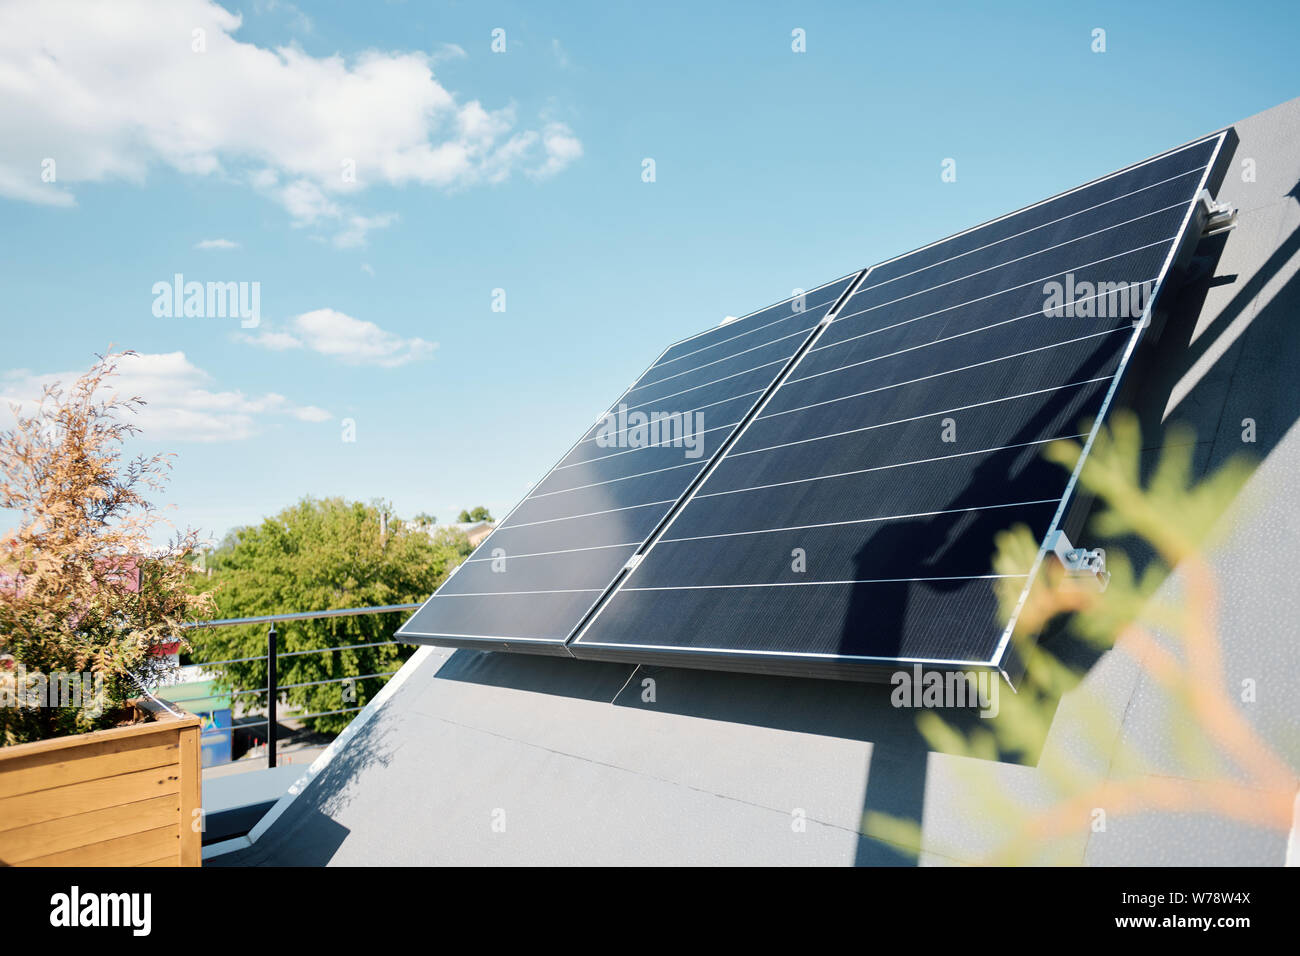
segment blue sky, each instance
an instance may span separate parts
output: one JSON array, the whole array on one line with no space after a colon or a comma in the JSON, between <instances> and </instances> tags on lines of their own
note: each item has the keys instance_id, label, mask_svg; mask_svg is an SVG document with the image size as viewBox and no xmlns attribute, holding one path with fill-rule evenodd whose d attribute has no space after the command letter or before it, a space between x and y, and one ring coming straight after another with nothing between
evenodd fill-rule
<instances>
[{"instance_id":1,"label":"blue sky","mask_svg":"<svg viewBox=\"0 0 1300 956\"><path fill-rule=\"evenodd\" d=\"M10 400L29 397L42 381L79 371L110 344L142 353L127 379L153 401L137 450L178 453L166 500L176 522L218 537L232 526L253 523L307 495L391 499L402 516L428 511L444 521L479 503L502 515L667 343L1113 170L1300 94L1293 44L1300 16L1293 4L1234 3L1229 24L1217 4L922 3L655 5L418 4L123 2L103 13L16 1L0 9L0 312L4 326L0 389ZM152 287L179 272L188 280L259 283L260 325L246 330L232 317L156 317ZM956 159L957 182L941 182L941 161ZM791 51L793 29L806 31L806 53ZM1106 52L1092 52L1093 29L1105 29ZM642 182L643 159L655 160L655 182ZM505 311L492 311L493 289L505 289ZM505 52L490 50L496 28L505 30ZM55 181L42 181L43 160L54 159ZM355 421L355 442L343 441L343 419Z\"/></svg>"}]
</instances>

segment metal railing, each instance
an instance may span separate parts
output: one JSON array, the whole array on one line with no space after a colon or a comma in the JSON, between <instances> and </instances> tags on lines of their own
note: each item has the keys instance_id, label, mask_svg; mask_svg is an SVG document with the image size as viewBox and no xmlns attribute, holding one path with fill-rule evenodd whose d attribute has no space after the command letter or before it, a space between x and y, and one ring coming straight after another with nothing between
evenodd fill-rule
<instances>
[{"instance_id":1,"label":"metal railing","mask_svg":"<svg viewBox=\"0 0 1300 956\"><path fill-rule=\"evenodd\" d=\"M200 734L206 737L230 735L233 743L235 731L265 725L267 729L267 766L274 769L277 759L276 750L278 699L281 690L392 676L396 671L383 672L282 685L278 683L278 662L280 658L405 643L394 640L380 641L283 652L279 651L276 624L286 622L417 610L422 605L413 603L372 607L336 609L312 612L300 612L187 623L181 627L185 631L209 628L259 624L268 625L266 654L219 661L193 662L197 667L215 667L223 665L264 661L267 669L267 687L233 692L223 696L234 697L265 693L267 697L267 713L263 720L234 725L232 707L232 727ZM299 720L359 711L362 706L302 714L293 714L293 719ZM163 697L172 703L210 699L213 695L184 698L171 698L162 693Z\"/></svg>"}]
</instances>

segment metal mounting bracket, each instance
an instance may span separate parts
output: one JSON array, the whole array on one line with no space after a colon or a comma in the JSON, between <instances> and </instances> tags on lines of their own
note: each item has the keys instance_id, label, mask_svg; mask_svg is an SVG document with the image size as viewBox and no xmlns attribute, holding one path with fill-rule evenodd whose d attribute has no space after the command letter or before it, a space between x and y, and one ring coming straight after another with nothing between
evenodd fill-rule
<instances>
[{"instance_id":1,"label":"metal mounting bracket","mask_svg":"<svg viewBox=\"0 0 1300 956\"><path fill-rule=\"evenodd\" d=\"M627 561L624 566L624 570L631 572L638 566L645 554L633 554Z\"/></svg>"},{"instance_id":2,"label":"metal mounting bracket","mask_svg":"<svg viewBox=\"0 0 1300 956\"><path fill-rule=\"evenodd\" d=\"M1110 573L1106 570L1104 549L1094 549L1090 550L1073 547L1064 531L1057 529L1048 540L1047 546L1060 561L1069 577L1092 577L1101 591L1105 591L1110 579Z\"/></svg>"},{"instance_id":3,"label":"metal mounting bracket","mask_svg":"<svg viewBox=\"0 0 1300 956\"><path fill-rule=\"evenodd\" d=\"M1212 236L1234 229L1237 223L1237 209L1229 204L1214 199L1207 190L1202 189L1197 197L1198 217L1202 223L1200 235L1204 237Z\"/></svg>"}]
</instances>

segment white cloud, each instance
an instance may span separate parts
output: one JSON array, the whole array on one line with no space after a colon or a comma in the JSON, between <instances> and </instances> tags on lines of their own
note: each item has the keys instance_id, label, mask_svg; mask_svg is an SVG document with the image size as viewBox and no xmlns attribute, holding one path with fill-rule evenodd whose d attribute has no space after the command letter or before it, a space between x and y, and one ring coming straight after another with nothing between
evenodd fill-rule
<instances>
[{"instance_id":1,"label":"white cloud","mask_svg":"<svg viewBox=\"0 0 1300 956\"><path fill-rule=\"evenodd\" d=\"M313 406L307 406L294 409L289 413L294 417L300 420L310 422L321 422L330 420L334 417L327 410Z\"/></svg>"},{"instance_id":2,"label":"white cloud","mask_svg":"<svg viewBox=\"0 0 1300 956\"><path fill-rule=\"evenodd\" d=\"M314 24L310 17L293 3L280 0L255 0L253 6L254 12L260 15L266 15L283 14L291 29L304 33L311 33L314 29Z\"/></svg>"},{"instance_id":3,"label":"white cloud","mask_svg":"<svg viewBox=\"0 0 1300 956\"><path fill-rule=\"evenodd\" d=\"M242 335L243 340L272 351L283 351L303 347L303 342L290 333L267 330L261 331L255 335Z\"/></svg>"},{"instance_id":4,"label":"white cloud","mask_svg":"<svg viewBox=\"0 0 1300 956\"><path fill-rule=\"evenodd\" d=\"M10 168L0 160L0 195L37 204L68 208L76 205L75 197L71 193L42 182L40 175L32 175L31 170L22 171L17 168ZM4 149L4 142L0 139L0 152ZM0 111L4 107L0 103Z\"/></svg>"},{"instance_id":5,"label":"white cloud","mask_svg":"<svg viewBox=\"0 0 1300 956\"><path fill-rule=\"evenodd\" d=\"M375 271L373 267L368 263L361 263L361 270L365 272L373 278L375 275Z\"/></svg>"},{"instance_id":6,"label":"white cloud","mask_svg":"<svg viewBox=\"0 0 1300 956\"><path fill-rule=\"evenodd\" d=\"M272 350L303 348L355 365L371 365L389 368L432 357L439 344L418 337L404 338L384 330L374 323L352 317L336 310L327 308L310 311L290 320L289 331L263 330L254 335L241 334L240 339L256 346Z\"/></svg>"},{"instance_id":7,"label":"white cloud","mask_svg":"<svg viewBox=\"0 0 1300 956\"><path fill-rule=\"evenodd\" d=\"M118 374L107 381L104 394L115 393L123 399L138 395L148 403L129 419L141 429L141 437L151 440L214 442L245 439L259 433L268 422L281 415L308 422L321 422L333 417L323 408L293 404L285 396L272 392L252 396L238 390L216 390L210 375L190 362L182 351L121 357ZM24 369L7 372L0 381L0 396L4 401L3 417L10 422L9 402L27 406L39 398L44 385L58 380L67 388L79 377L77 372L35 375Z\"/></svg>"},{"instance_id":8,"label":"white cloud","mask_svg":"<svg viewBox=\"0 0 1300 956\"><path fill-rule=\"evenodd\" d=\"M315 183L306 179L298 179L272 191L275 197L291 215L297 225L312 225L323 219L338 218L342 214L338 205Z\"/></svg>"},{"instance_id":9,"label":"white cloud","mask_svg":"<svg viewBox=\"0 0 1300 956\"><path fill-rule=\"evenodd\" d=\"M447 45L437 53L366 51L352 57L310 55L294 45L268 49L235 38L243 19L210 0L126 0L89 5L68 0L8 0L0 10L0 197L57 205L75 204L73 188L85 183L118 180L144 183L151 166L166 166L191 175L221 175L249 183L282 204L299 225L335 219L351 234L342 200L373 184L416 185L450 189L505 179L517 171L550 176L581 155L581 145L567 125L551 123L541 132L519 127L513 108L489 110L476 100L461 101L434 79L434 58L457 54ZM42 159L55 159L56 181L42 182ZM203 32L204 53L193 50L196 30ZM343 174L347 161L355 162L355 180Z\"/></svg>"},{"instance_id":10,"label":"white cloud","mask_svg":"<svg viewBox=\"0 0 1300 956\"><path fill-rule=\"evenodd\" d=\"M234 241L222 238L206 239L202 240L195 245L195 248L201 250L230 250L240 248L240 244Z\"/></svg>"},{"instance_id":11,"label":"white cloud","mask_svg":"<svg viewBox=\"0 0 1300 956\"><path fill-rule=\"evenodd\" d=\"M572 133L569 127L562 123L554 122L547 124L542 133L542 143L545 155L544 162L528 171L529 175L541 179L555 175L582 156L583 150L581 143Z\"/></svg>"},{"instance_id":12,"label":"white cloud","mask_svg":"<svg viewBox=\"0 0 1300 956\"><path fill-rule=\"evenodd\" d=\"M436 63L448 60L455 60L468 58L468 54L463 47L453 43L441 43L430 58L432 63Z\"/></svg>"},{"instance_id":13,"label":"white cloud","mask_svg":"<svg viewBox=\"0 0 1300 956\"><path fill-rule=\"evenodd\" d=\"M344 228L333 237L334 245L339 248L352 248L365 245L367 234L374 229L386 228L398 219L397 213L388 213L369 217L357 215L348 217Z\"/></svg>"}]
</instances>

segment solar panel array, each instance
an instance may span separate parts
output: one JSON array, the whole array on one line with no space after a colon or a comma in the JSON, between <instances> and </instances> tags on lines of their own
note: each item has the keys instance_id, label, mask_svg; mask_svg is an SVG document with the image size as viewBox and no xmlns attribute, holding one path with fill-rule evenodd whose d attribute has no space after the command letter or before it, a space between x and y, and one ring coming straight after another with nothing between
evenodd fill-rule
<instances>
[{"instance_id":1,"label":"solar panel array","mask_svg":"<svg viewBox=\"0 0 1300 956\"><path fill-rule=\"evenodd\" d=\"M775 307L748 318L739 336L729 325L670 348L619 402L643 408L691 394L720 411L705 456L687 463L680 448L596 453L591 431L413 620L450 592L439 617L449 628L510 635L524 630L572 656L836 677L874 677L913 662L947 668L1005 667L1011 623L1000 619L994 589L994 534L1022 522L1042 541L1060 524L1074 479L1042 458L1044 444L1060 438L1086 439L1110 402L1225 140L1220 133L831 284L802 320ZM494 541L519 554L519 591L492 589L492 598L450 597L487 591L492 576L478 556ZM852 290L827 324L817 325L846 290Z\"/></svg>"}]
</instances>

